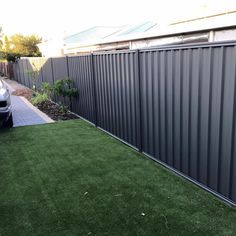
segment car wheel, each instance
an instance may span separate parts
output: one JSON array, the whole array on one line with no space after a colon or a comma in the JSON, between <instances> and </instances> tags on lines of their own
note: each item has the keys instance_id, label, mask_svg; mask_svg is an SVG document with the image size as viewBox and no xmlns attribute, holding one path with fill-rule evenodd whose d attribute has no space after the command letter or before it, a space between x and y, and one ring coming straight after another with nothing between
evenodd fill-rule
<instances>
[{"instance_id":1,"label":"car wheel","mask_svg":"<svg viewBox=\"0 0 236 236\"><path fill-rule=\"evenodd\" d=\"M3 126L5 127L3 128L9 128L13 127L13 118L12 113L6 122L5 122Z\"/></svg>"}]
</instances>

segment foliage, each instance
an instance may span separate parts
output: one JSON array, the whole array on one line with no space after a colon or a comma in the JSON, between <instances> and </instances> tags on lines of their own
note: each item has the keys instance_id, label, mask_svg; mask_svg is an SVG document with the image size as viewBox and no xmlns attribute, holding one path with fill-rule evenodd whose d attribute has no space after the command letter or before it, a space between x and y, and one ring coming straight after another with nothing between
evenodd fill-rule
<instances>
[{"instance_id":1,"label":"foliage","mask_svg":"<svg viewBox=\"0 0 236 236\"><path fill-rule=\"evenodd\" d=\"M21 55L20 54L12 53L4 53L3 56L4 54L3 58L9 62L15 62L19 59Z\"/></svg>"},{"instance_id":2,"label":"foliage","mask_svg":"<svg viewBox=\"0 0 236 236\"><path fill-rule=\"evenodd\" d=\"M66 105L60 104L59 103L60 109L60 111L64 113L67 113L68 111L68 107Z\"/></svg>"},{"instance_id":3,"label":"foliage","mask_svg":"<svg viewBox=\"0 0 236 236\"><path fill-rule=\"evenodd\" d=\"M54 83L54 88L55 94L61 96L62 98L63 96L64 102L66 97L69 98L70 104L70 110L72 107L72 98L77 96L78 92L78 90L77 89L73 87L73 80L72 80L68 77L67 77L61 80L57 80L55 84Z\"/></svg>"},{"instance_id":4,"label":"foliage","mask_svg":"<svg viewBox=\"0 0 236 236\"><path fill-rule=\"evenodd\" d=\"M64 79L60 80L59 80L55 82L54 86L46 82L42 83L42 87L40 91L36 92L35 91L35 95L32 99L31 102L35 105L36 105L51 98L53 92L57 95L63 97L64 101L65 101L66 98L69 98L70 104L70 110L72 106L72 97L74 97L76 96L78 92L76 88L73 87L73 82L71 79L67 78ZM63 104L59 104L61 111L65 113L68 112L68 108L67 106ZM34 71L30 71L30 74L34 80L36 78L35 75L37 74L32 72Z\"/></svg>"},{"instance_id":5,"label":"foliage","mask_svg":"<svg viewBox=\"0 0 236 236\"><path fill-rule=\"evenodd\" d=\"M6 50L10 50L8 51L11 52L19 54L22 56L24 56L28 57L33 56L38 57L36 56L41 56L41 54L37 45L38 44L41 42L41 38L37 37L39 36L33 35L25 36L20 34L16 34L12 36L9 41L10 47L10 48Z\"/></svg>"},{"instance_id":6,"label":"foliage","mask_svg":"<svg viewBox=\"0 0 236 236\"><path fill-rule=\"evenodd\" d=\"M75 97L77 94L77 89L75 88L73 88L73 80L72 80L68 78L64 78L66 79L58 80L57 80L54 86L54 89L57 95L58 94L60 96L64 97L62 98L69 97Z\"/></svg>"},{"instance_id":7,"label":"foliage","mask_svg":"<svg viewBox=\"0 0 236 236\"><path fill-rule=\"evenodd\" d=\"M48 93L41 93L37 92L37 94L36 92L31 100L32 104L35 105L36 105L48 100L49 98L47 94Z\"/></svg>"},{"instance_id":8,"label":"foliage","mask_svg":"<svg viewBox=\"0 0 236 236\"><path fill-rule=\"evenodd\" d=\"M3 57L9 61L16 61L17 58L22 57L36 57L41 56L41 52L40 52L38 47L37 44L41 43L41 39L40 37L36 35L32 35L26 36L20 34L16 34L8 38L6 35L4 38L4 43L1 39L0 45L0 49L5 53ZM0 40L1 38L1 31L0 33ZM2 41L2 46L1 48L1 43Z\"/></svg>"},{"instance_id":9,"label":"foliage","mask_svg":"<svg viewBox=\"0 0 236 236\"><path fill-rule=\"evenodd\" d=\"M54 89L52 85L51 86L48 82L44 82L42 83L42 87L41 91L42 93L46 93L48 96L50 98L52 94Z\"/></svg>"},{"instance_id":10,"label":"foliage","mask_svg":"<svg viewBox=\"0 0 236 236\"><path fill-rule=\"evenodd\" d=\"M0 50L1 50L3 46L3 42L2 38L4 34L3 33L2 27L0 25Z\"/></svg>"}]
</instances>

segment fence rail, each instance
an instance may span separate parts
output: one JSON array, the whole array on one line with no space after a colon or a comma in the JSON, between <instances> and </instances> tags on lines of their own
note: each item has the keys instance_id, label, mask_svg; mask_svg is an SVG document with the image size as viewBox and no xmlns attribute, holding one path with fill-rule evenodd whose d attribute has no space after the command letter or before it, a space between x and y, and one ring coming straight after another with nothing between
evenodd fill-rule
<instances>
[{"instance_id":1,"label":"fence rail","mask_svg":"<svg viewBox=\"0 0 236 236\"><path fill-rule=\"evenodd\" d=\"M104 53L99 53L81 56L54 58L40 58L22 59L13 65L15 79L27 86L33 86L27 73L33 62L40 66L40 75L38 81L38 87L43 82L48 82L52 84L65 76L69 76L74 82L79 91L79 96L72 101L72 110L92 123L167 166L220 197L236 205L236 126L235 120L236 110L235 106L236 98L236 42L229 43L195 44L184 46L171 46L154 49L135 51L124 51ZM55 98L57 102L59 98Z\"/></svg>"}]
</instances>

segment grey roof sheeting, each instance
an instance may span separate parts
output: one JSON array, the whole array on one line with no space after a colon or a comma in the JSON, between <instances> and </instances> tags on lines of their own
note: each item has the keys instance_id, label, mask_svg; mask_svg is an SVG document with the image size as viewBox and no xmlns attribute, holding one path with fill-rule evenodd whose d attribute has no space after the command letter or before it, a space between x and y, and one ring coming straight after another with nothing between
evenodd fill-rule
<instances>
[{"instance_id":1,"label":"grey roof sheeting","mask_svg":"<svg viewBox=\"0 0 236 236\"><path fill-rule=\"evenodd\" d=\"M78 33L64 38L64 42L67 44L81 44L98 41L101 40L106 40L112 38L116 38L133 35L140 33L144 33L148 31L152 28L156 26L157 24L153 22L147 22L139 24L117 27L111 27L99 26L93 27Z\"/></svg>"},{"instance_id":2,"label":"grey roof sheeting","mask_svg":"<svg viewBox=\"0 0 236 236\"><path fill-rule=\"evenodd\" d=\"M91 38L85 37L84 31L74 35L66 37L64 40L67 45L65 46L73 46L73 48L78 47L88 46L101 44L105 44L117 42L136 40L147 38L165 37L166 36L188 33L204 31L214 29L218 29L230 27L236 27L236 10L231 12L225 13L190 20L182 22L176 22L172 24L168 25L159 25L155 23L151 22L147 22L137 25L118 27L112 33L105 35L104 33L104 37L97 37L97 34L92 32L100 27L95 27L87 30L91 32L90 37Z\"/></svg>"},{"instance_id":3,"label":"grey roof sheeting","mask_svg":"<svg viewBox=\"0 0 236 236\"><path fill-rule=\"evenodd\" d=\"M83 31L70 36L68 36L64 38L64 42L67 44L74 43L81 43L104 39L104 38L120 31L121 29L121 27L110 27L100 26L96 26L94 27L93 27Z\"/></svg>"}]
</instances>

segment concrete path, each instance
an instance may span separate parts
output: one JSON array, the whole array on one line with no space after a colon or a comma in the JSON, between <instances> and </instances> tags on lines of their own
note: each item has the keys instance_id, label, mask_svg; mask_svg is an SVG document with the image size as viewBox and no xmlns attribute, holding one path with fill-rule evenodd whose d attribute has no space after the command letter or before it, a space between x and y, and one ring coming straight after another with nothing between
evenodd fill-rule
<instances>
[{"instance_id":1,"label":"concrete path","mask_svg":"<svg viewBox=\"0 0 236 236\"><path fill-rule=\"evenodd\" d=\"M15 96L11 95L12 107L13 117L14 127L32 125L50 123L55 122L45 114L32 105L26 98L18 96ZM5 79L3 80L6 85L11 93L16 89L19 88L23 88L23 86L14 81L10 81Z\"/></svg>"}]
</instances>

